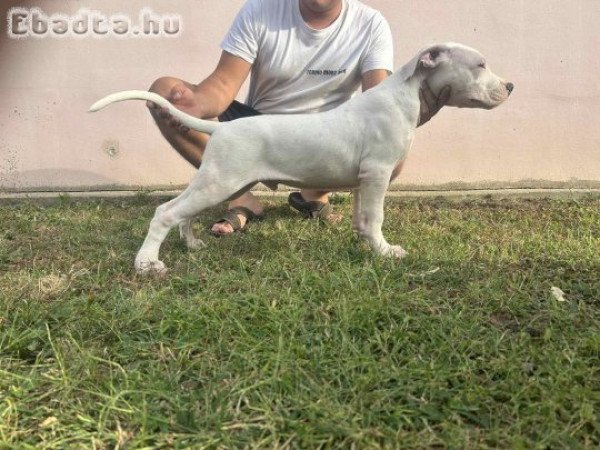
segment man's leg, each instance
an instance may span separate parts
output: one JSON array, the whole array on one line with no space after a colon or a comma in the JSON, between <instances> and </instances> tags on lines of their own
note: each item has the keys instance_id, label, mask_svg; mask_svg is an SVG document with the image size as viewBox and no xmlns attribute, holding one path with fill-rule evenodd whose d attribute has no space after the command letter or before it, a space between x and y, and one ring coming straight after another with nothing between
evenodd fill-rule
<instances>
[{"instance_id":1,"label":"man's leg","mask_svg":"<svg viewBox=\"0 0 600 450\"><path fill-rule=\"evenodd\" d=\"M306 201L316 201L324 203L328 203L331 192L327 191L305 189L301 191L302 198ZM390 182L397 178L402 170L404 164L404 160L398 163L394 169L391 177ZM334 215L334 221L338 218L337 215Z\"/></svg>"},{"instance_id":2,"label":"man's leg","mask_svg":"<svg viewBox=\"0 0 600 450\"><path fill-rule=\"evenodd\" d=\"M183 133L177 128L171 125L164 120L165 116L161 112L160 108L150 108L150 111L161 133L176 151L185 159L197 169L200 165L203 153L209 138L209 135L192 130ZM162 96L168 98L173 87L178 84L183 83L190 87L194 86L191 83L171 77L162 77L155 81L151 86L149 90Z\"/></svg>"},{"instance_id":3,"label":"man's leg","mask_svg":"<svg viewBox=\"0 0 600 450\"><path fill-rule=\"evenodd\" d=\"M328 203L331 192L327 191L320 190L302 189L301 192L302 198L307 201L318 201L324 203Z\"/></svg>"},{"instance_id":4,"label":"man's leg","mask_svg":"<svg viewBox=\"0 0 600 450\"><path fill-rule=\"evenodd\" d=\"M160 109L150 109L152 115L160 131L165 138L180 155L196 168L200 166L203 154L210 136L194 130L190 130L184 133L177 128L168 124L161 115ZM165 97L169 96L173 87L182 82L191 87L191 83L171 77L162 77L155 81L152 85L149 90ZM229 208L240 206L246 207L259 216L263 211L262 204L249 192L231 201ZM221 234L227 234L233 232L233 228L230 223L223 222L213 224L212 231ZM246 218L243 216L237 215L242 227L245 226Z\"/></svg>"}]
</instances>

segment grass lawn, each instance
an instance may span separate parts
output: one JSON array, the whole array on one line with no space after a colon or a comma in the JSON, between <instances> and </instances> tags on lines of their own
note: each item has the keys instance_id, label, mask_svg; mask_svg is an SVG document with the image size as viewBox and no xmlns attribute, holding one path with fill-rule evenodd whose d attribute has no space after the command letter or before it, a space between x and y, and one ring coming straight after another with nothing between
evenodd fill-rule
<instances>
[{"instance_id":1,"label":"grass lawn","mask_svg":"<svg viewBox=\"0 0 600 450\"><path fill-rule=\"evenodd\" d=\"M267 219L232 237L216 239L204 231L219 211L207 213L198 229L208 247L190 253L173 231L163 246L162 258L171 269L166 279L136 277L131 265L158 200L151 198L79 202L67 199L50 206L27 202L0 206L0 448L454 448L591 449L600 447L600 198L575 201L480 200L454 204L443 200L402 201L388 199L384 230L390 242L401 244L411 253L402 263L378 258L357 242L350 229L350 199L339 196L333 200L346 217L337 226L304 221L281 200L270 200ZM559 301L550 289L560 287L567 301Z\"/></svg>"}]
</instances>

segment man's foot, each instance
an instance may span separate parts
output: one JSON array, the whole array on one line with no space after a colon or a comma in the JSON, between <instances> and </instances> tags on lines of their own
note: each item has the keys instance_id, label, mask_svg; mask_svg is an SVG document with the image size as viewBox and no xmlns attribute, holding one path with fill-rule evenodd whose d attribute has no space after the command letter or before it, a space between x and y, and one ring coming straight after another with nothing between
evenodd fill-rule
<instances>
[{"instance_id":1,"label":"man's foot","mask_svg":"<svg viewBox=\"0 0 600 450\"><path fill-rule=\"evenodd\" d=\"M239 197L231 201L229 205L229 209L222 219L213 224L211 231L212 234L218 236L224 236L244 229L247 224L250 220L262 218L263 210L262 206L256 197L251 192L247 192Z\"/></svg>"},{"instance_id":2,"label":"man's foot","mask_svg":"<svg viewBox=\"0 0 600 450\"><path fill-rule=\"evenodd\" d=\"M308 200L299 192L294 192L289 195L288 202L292 207L302 213L306 219L322 219L332 223L336 223L340 221L342 217L341 214L333 212L333 208L330 203L319 200Z\"/></svg>"},{"instance_id":3,"label":"man's foot","mask_svg":"<svg viewBox=\"0 0 600 450\"><path fill-rule=\"evenodd\" d=\"M259 220L263 218L262 214L256 214L251 210L241 206L237 206L227 210L222 219L216 222L211 229L212 235L221 236L231 234L235 232L243 230L250 221L255 220Z\"/></svg>"}]
</instances>

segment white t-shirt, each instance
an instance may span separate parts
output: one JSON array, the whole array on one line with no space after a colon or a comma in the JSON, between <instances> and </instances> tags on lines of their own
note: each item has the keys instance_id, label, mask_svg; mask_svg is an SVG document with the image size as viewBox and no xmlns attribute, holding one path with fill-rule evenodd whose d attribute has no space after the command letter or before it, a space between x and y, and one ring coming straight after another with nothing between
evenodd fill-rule
<instances>
[{"instance_id":1,"label":"white t-shirt","mask_svg":"<svg viewBox=\"0 0 600 450\"><path fill-rule=\"evenodd\" d=\"M248 0L237 16L221 46L224 51L239 57L252 64L252 69L247 104L261 112L275 114L316 112L331 109L348 100L360 85L362 73L376 69L393 70L393 43L389 25L380 13L356 0L343 0L343 9L337 20L324 30L314 30L305 23L299 10L299 0Z\"/></svg>"}]
</instances>

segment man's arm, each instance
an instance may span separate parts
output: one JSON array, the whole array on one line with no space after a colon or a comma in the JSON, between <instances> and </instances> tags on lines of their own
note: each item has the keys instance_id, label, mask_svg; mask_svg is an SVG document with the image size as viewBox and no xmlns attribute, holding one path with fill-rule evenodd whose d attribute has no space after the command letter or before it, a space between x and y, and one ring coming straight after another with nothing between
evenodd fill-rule
<instances>
[{"instance_id":1,"label":"man's arm","mask_svg":"<svg viewBox=\"0 0 600 450\"><path fill-rule=\"evenodd\" d=\"M366 72L362 75L361 82L363 92L377 85L387 78L389 75L388 71L383 69L377 69L375 70L371 70Z\"/></svg>"},{"instance_id":2,"label":"man's arm","mask_svg":"<svg viewBox=\"0 0 600 450\"><path fill-rule=\"evenodd\" d=\"M198 116L204 118L212 118L217 116L223 112L231 103L235 98L244 82L248 76L251 68L251 64L239 57L233 55L225 51L223 51L219 62L215 70L204 80L193 88L193 93L199 108L199 112Z\"/></svg>"},{"instance_id":3,"label":"man's arm","mask_svg":"<svg viewBox=\"0 0 600 450\"><path fill-rule=\"evenodd\" d=\"M235 98L250 71L251 64L240 58L223 51L219 62L215 70L203 81L196 85L180 80L168 87L166 93L161 94L177 108L193 116L207 119L216 117L224 111ZM160 107L152 102L148 102L148 107L161 119L171 127L184 131L179 121L171 116L167 109ZM155 91L157 82L159 85L162 80L158 79L150 90Z\"/></svg>"}]
</instances>

